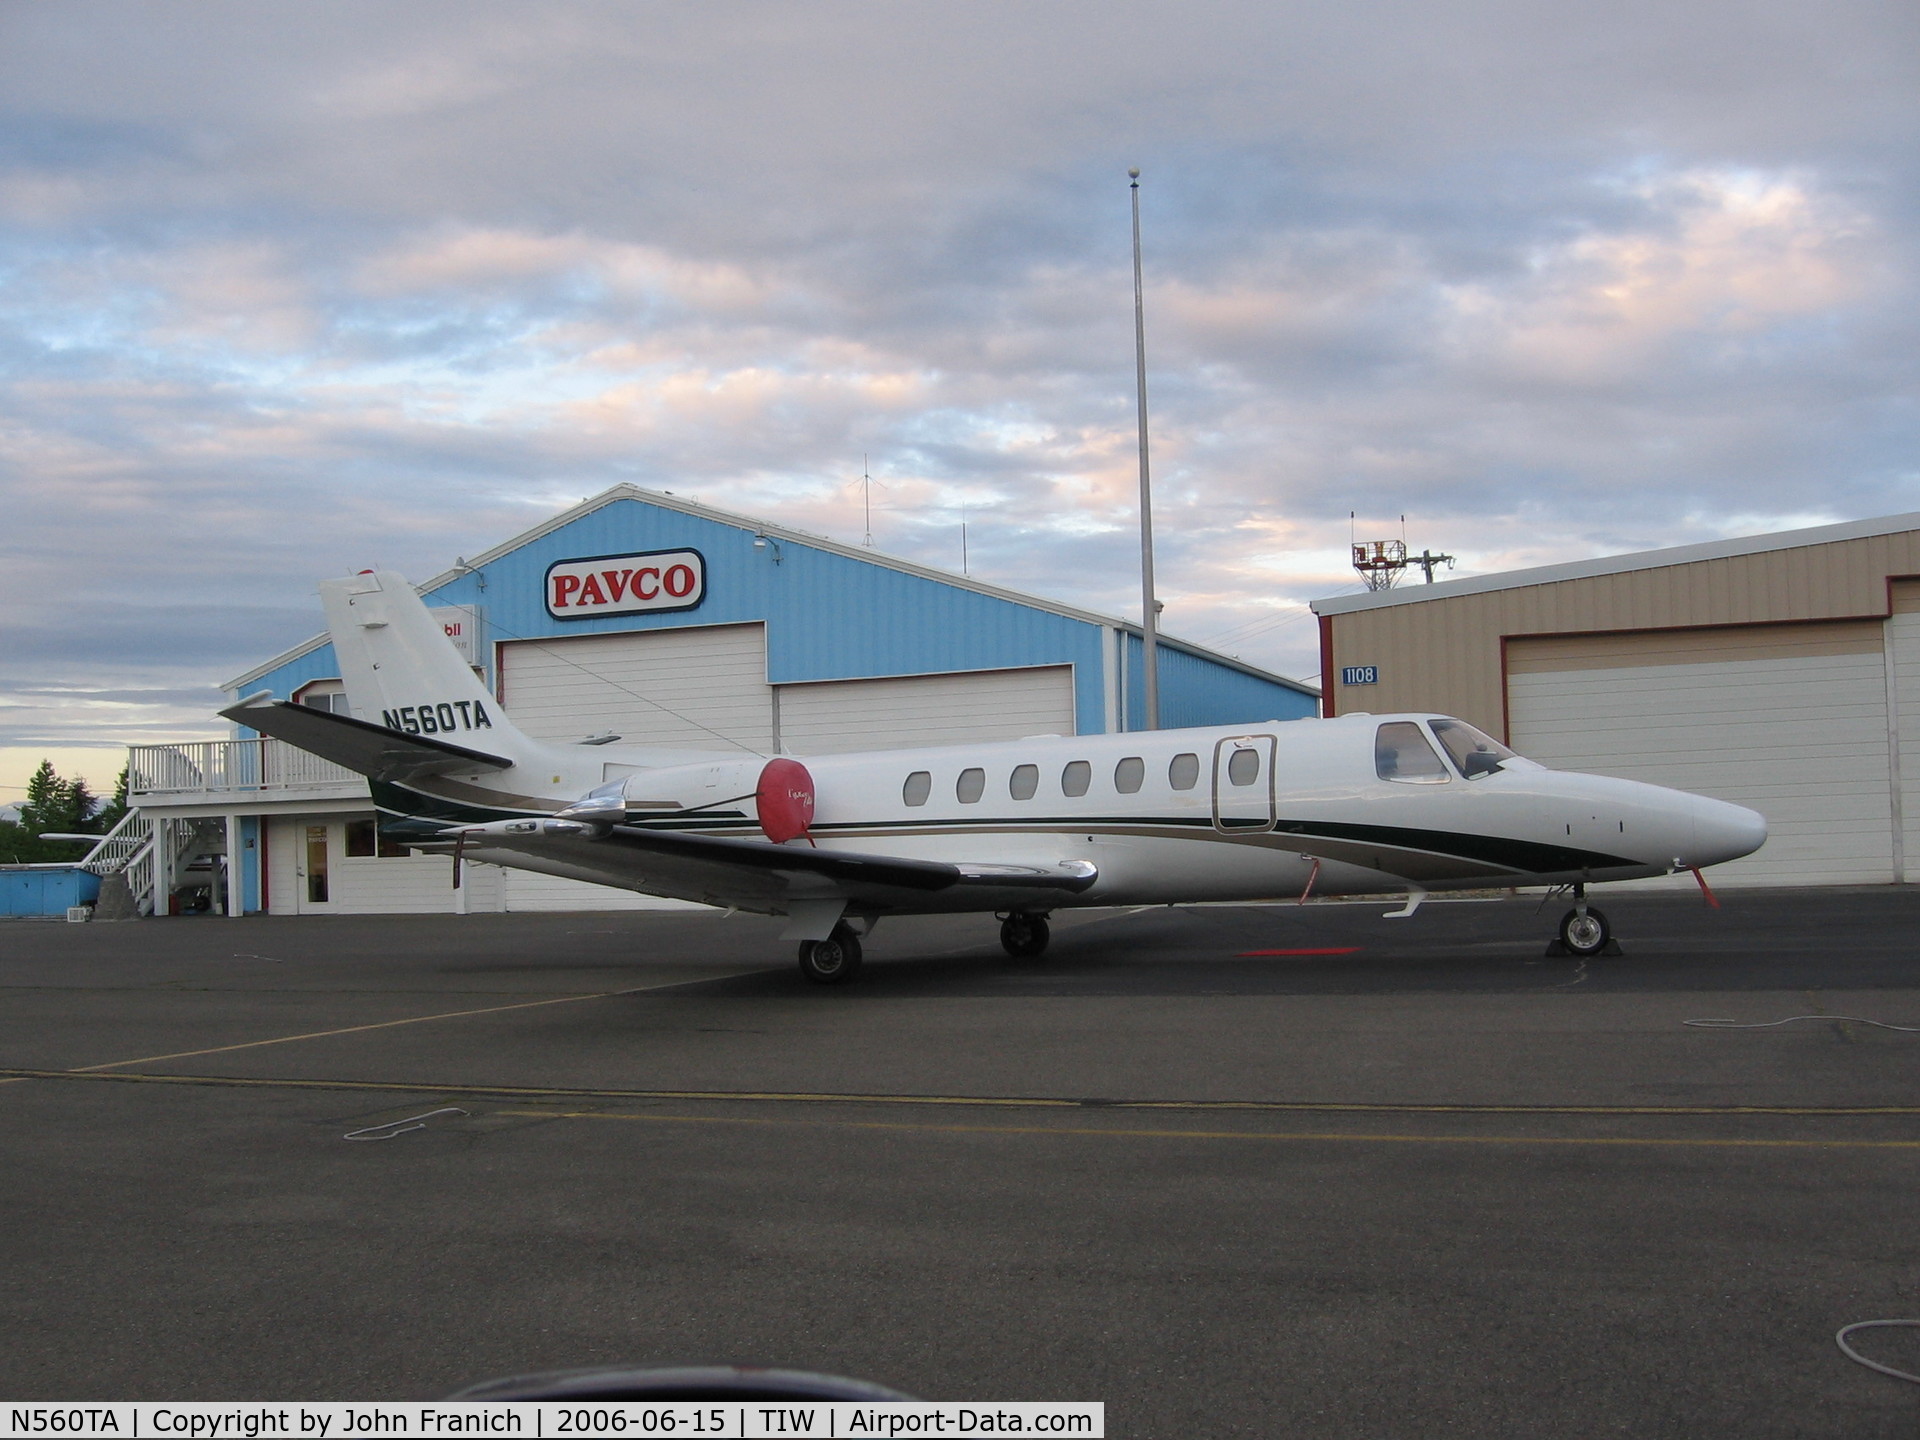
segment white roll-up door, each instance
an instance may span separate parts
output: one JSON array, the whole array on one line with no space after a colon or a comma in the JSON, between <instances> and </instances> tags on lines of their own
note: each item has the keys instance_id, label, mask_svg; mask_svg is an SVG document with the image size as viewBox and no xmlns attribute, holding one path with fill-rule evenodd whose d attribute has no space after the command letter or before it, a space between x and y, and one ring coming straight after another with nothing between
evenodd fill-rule
<instances>
[{"instance_id":1,"label":"white roll-up door","mask_svg":"<svg viewBox=\"0 0 1920 1440\"><path fill-rule=\"evenodd\" d=\"M784 685L777 687L781 745L788 753L802 755L1015 739L1034 734L1075 734L1072 666L1045 667Z\"/></svg>"},{"instance_id":2,"label":"white roll-up door","mask_svg":"<svg viewBox=\"0 0 1920 1440\"><path fill-rule=\"evenodd\" d=\"M1511 640L1507 652L1510 743L1522 754L1554 767L1621 776L1729 800L1757 809L1769 819L1769 841L1758 854L1711 871L1713 884L1879 883L1892 875L1891 797L1883 626L1877 620Z\"/></svg>"},{"instance_id":3,"label":"white roll-up door","mask_svg":"<svg viewBox=\"0 0 1920 1440\"><path fill-rule=\"evenodd\" d=\"M1886 654L1896 680L1893 697L1901 784L1903 842L1902 851L1902 880L1911 881L1920 875L1920 580L1892 582L1892 613L1887 623Z\"/></svg>"},{"instance_id":4,"label":"white roll-up door","mask_svg":"<svg viewBox=\"0 0 1920 1440\"><path fill-rule=\"evenodd\" d=\"M611 730L629 743L730 751L729 740L763 753L772 751L772 692L766 681L765 627L756 623L505 642L500 648L501 698L510 716L528 734L542 739L574 740Z\"/></svg>"}]
</instances>

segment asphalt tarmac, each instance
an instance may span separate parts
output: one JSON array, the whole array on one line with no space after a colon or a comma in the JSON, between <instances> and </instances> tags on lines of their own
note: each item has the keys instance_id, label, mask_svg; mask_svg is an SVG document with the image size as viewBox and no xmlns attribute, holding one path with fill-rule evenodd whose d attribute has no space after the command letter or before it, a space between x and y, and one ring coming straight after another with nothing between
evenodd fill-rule
<instances>
[{"instance_id":1,"label":"asphalt tarmac","mask_svg":"<svg viewBox=\"0 0 1920 1440\"><path fill-rule=\"evenodd\" d=\"M1625 954L1586 962L1542 955L1558 911L1533 901L1429 903L1413 920L1382 920L1387 904L1188 908L1057 916L1053 950L1038 962L1006 959L988 917L883 923L855 984L822 990L800 980L776 921L689 913L175 920L115 925L0 923L0 1399L429 1399L494 1375L592 1364L748 1361L851 1374L932 1399L1103 1399L1112 1436L1915 1436L1920 1390L1847 1362L1832 1338L1849 1321L1920 1317L1920 1034L1883 1025L1920 1026L1920 892L1884 890L1730 893L1716 912L1692 898L1605 898ZM1859 1336L1876 1359L1920 1372L1920 1329ZM1814 1015L1758 1030L1688 1027L1702 1017L1757 1024Z\"/></svg>"}]
</instances>

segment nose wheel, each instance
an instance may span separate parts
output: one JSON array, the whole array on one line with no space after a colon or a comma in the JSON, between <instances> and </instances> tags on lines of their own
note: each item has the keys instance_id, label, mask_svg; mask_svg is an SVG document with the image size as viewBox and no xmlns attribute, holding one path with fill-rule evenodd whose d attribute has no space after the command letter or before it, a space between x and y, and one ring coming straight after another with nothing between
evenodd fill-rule
<instances>
[{"instance_id":1,"label":"nose wheel","mask_svg":"<svg viewBox=\"0 0 1920 1440\"><path fill-rule=\"evenodd\" d=\"M1583 903L1563 916L1559 926L1559 940L1566 953L1583 958L1589 958L1602 954L1612 939L1610 924L1602 911Z\"/></svg>"},{"instance_id":2,"label":"nose wheel","mask_svg":"<svg viewBox=\"0 0 1920 1440\"><path fill-rule=\"evenodd\" d=\"M1046 916L1015 912L1006 916L1002 922L1000 936L1003 947L1010 956L1022 959L1039 957L1047 949L1050 939L1050 930Z\"/></svg>"}]
</instances>

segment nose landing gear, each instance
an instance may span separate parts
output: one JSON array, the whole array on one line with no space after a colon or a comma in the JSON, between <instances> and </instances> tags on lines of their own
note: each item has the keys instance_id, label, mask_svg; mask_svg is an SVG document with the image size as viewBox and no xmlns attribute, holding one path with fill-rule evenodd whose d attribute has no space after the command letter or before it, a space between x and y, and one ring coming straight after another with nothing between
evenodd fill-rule
<instances>
[{"instance_id":1,"label":"nose landing gear","mask_svg":"<svg viewBox=\"0 0 1920 1440\"><path fill-rule=\"evenodd\" d=\"M1610 923L1603 912L1587 903L1584 885L1574 885L1575 906L1560 921L1557 941L1548 950L1548 955L1563 954L1589 958L1608 953L1619 954L1618 946L1614 945Z\"/></svg>"}]
</instances>

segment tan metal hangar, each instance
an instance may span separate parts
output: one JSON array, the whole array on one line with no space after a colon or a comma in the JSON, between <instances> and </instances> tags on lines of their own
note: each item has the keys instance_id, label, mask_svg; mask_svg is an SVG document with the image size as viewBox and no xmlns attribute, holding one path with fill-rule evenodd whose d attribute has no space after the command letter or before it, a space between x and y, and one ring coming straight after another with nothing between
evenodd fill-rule
<instances>
[{"instance_id":1,"label":"tan metal hangar","mask_svg":"<svg viewBox=\"0 0 1920 1440\"><path fill-rule=\"evenodd\" d=\"M1466 718L1541 763L1662 784L1752 806L1767 816L1771 836L1761 852L1715 871L1716 885L1865 884L1912 880L1920 869L1920 512L1318 600L1325 715L1429 709Z\"/></svg>"}]
</instances>

